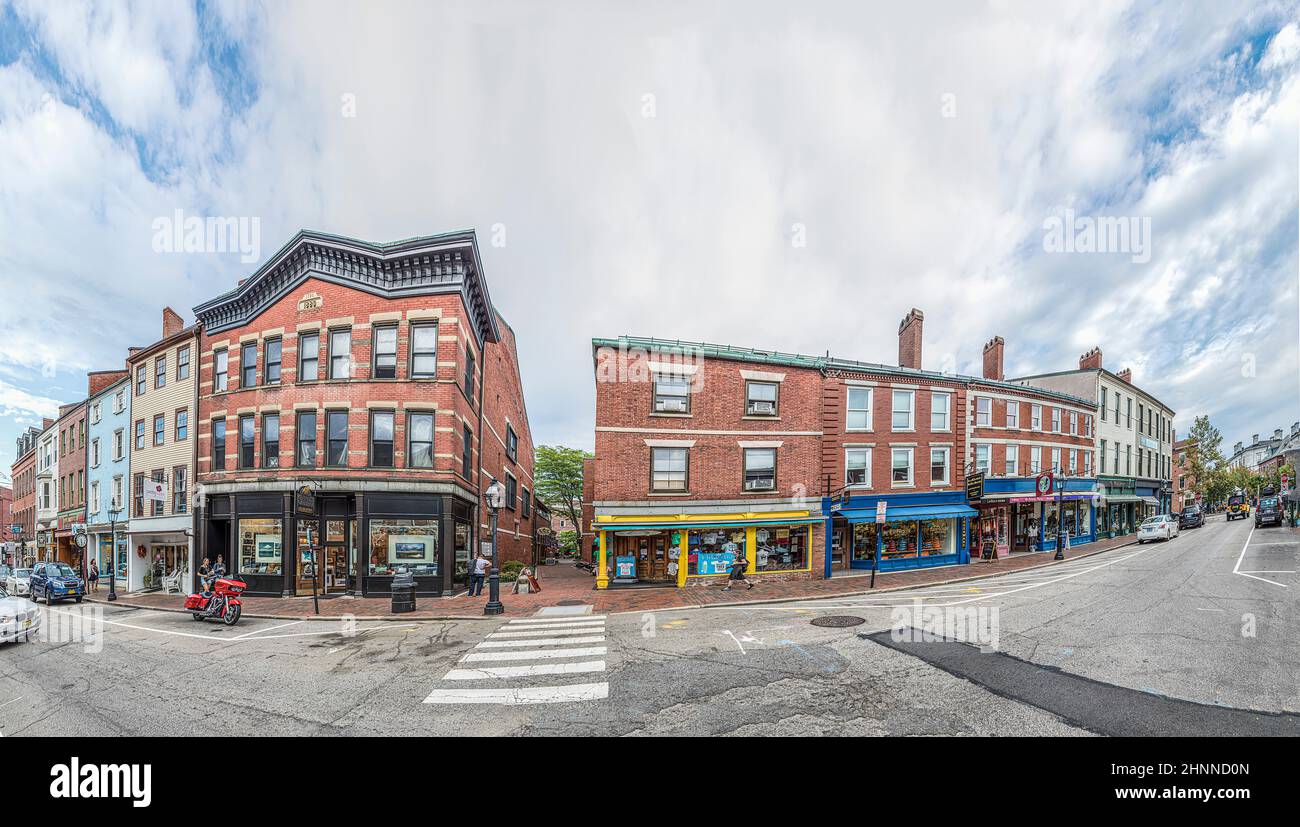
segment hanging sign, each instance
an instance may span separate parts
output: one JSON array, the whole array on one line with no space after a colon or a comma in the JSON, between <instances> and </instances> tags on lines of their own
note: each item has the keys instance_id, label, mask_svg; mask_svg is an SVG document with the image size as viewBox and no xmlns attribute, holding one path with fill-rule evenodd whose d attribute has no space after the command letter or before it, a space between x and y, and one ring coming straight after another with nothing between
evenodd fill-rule
<instances>
[{"instance_id":1,"label":"hanging sign","mask_svg":"<svg viewBox=\"0 0 1300 827\"><path fill-rule=\"evenodd\" d=\"M971 474L966 477L966 496L968 500L978 500L982 498L984 494L985 473L981 472L977 472Z\"/></svg>"},{"instance_id":2,"label":"hanging sign","mask_svg":"<svg viewBox=\"0 0 1300 827\"><path fill-rule=\"evenodd\" d=\"M309 486L305 485L299 487L295 492L295 513L300 516L315 516L316 512L316 499L314 490Z\"/></svg>"},{"instance_id":3,"label":"hanging sign","mask_svg":"<svg viewBox=\"0 0 1300 827\"><path fill-rule=\"evenodd\" d=\"M883 500L877 502L875 523L879 524L883 524L886 522L887 502Z\"/></svg>"}]
</instances>

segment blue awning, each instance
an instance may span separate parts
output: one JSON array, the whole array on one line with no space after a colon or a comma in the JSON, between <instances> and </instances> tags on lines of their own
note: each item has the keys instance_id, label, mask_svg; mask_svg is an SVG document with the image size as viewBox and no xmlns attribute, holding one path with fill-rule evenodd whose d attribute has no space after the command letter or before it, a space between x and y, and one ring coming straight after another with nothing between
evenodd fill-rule
<instances>
[{"instance_id":1,"label":"blue awning","mask_svg":"<svg viewBox=\"0 0 1300 827\"><path fill-rule=\"evenodd\" d=\"M886 508L886 521L901 521L956 518L963 517L978 517L978 512L974 509L964 505L951 504L947 505L913 506L898 506ZM875 522L877 512L873 509L845 509L835 512L851 523Z\"/></svg>"}]
</instances>

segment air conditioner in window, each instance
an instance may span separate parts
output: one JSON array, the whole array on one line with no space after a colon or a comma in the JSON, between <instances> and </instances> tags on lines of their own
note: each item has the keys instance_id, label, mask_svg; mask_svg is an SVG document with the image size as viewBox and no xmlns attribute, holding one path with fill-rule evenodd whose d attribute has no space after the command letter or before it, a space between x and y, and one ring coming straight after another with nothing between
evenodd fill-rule
<instances>
[{"instance_id":1,"label":"air conditioner in window","mask_svg":"<svg viewBox=\"0 0 1300 827\"><path fill-rule=\"evenodd\" d=\"M658 410L662 412L686 412L686 404L685 400L677 399L665 399L658 402Z\"/></svg>"},{"instance_id":2,"label":"air conditioner in window","mask_svg":"<svg viewBox=\"0 0 1300 827\"><path fill-rule=\"evenodd\" d=\"M758 478L745 480L745 490L765 490L774 488L774 480L770 478Z\"/></svg>"},{"instance_id":3,"label":"air conditioner in window","mask_svg":"<svg viewBox=\"0 0 1300 827\"><path fill-rule=\"evenodd\" d=\"M760 415L765 414L770 415L775 413L775 407L774 403L766 401L750 402L750 413Z\"/></svg>"}]
</instances>

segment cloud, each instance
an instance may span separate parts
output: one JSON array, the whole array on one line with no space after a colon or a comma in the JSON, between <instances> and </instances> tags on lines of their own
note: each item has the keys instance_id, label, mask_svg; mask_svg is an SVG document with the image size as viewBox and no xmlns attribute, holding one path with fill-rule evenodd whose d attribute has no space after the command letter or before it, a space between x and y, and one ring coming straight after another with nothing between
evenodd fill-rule
<instances>
[{"instance_id":1,"label":"cloud","mask_svg":"<svg viewBox=\"0 0 1300 827\"><path fill-rule=\"evenodd\" d=\"M162 303L184 310L229 288L251 269L234 255L157 255L149 248L153 218L186 213L259 217L267 254L303 226L380 240L463 227L478 228L494 297L517 333L535 441L591 446L594 397L589 338L635 333L891 362L898 319L913 305L926 310L926 364L978 372L981 343L1003 334L1011 373L1067 369L1093 344L1179 413L1180 428L1208 411L1228 435L1271 429L1297 409L1295 59L1295 5L1212 4L1189 16L1177 3L877 7L843 3L798 12L781 3L596 5L576 3L385 4L382 9L347 2L79 5L18 3L13 17L30 47L0 71L0 282L25 289L23 307L0 307L0 360L7 380L35 394L85 385L77 373L121 365L127 346L156 339ZM1041 224L1067 207L1082 214L1150 217L1152 260L1139 266L1127 255L1045 253ZM1259 353L1256 375L1242 376L1242 355ZM493 226L504 226L505 246L489 243Z\"/></svg>"}]
</instances>

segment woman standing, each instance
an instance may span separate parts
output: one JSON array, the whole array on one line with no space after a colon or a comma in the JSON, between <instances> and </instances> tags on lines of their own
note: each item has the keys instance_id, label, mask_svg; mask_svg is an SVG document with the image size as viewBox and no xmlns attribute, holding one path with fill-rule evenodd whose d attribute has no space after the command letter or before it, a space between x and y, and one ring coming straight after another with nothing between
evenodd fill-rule
<instances>
[{"instance_id":1,"label":"woman standing","mask_svg":"<svg viewBox=\"0 0 1300 827\"><path fill-rule=\"evenodd\" d=\"M91 592L97 592L97 583L99 575L97 564L97 561L92 559L90 563L88 578Z\"/></svg>"}]
</instances>

